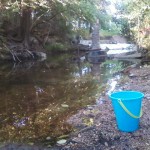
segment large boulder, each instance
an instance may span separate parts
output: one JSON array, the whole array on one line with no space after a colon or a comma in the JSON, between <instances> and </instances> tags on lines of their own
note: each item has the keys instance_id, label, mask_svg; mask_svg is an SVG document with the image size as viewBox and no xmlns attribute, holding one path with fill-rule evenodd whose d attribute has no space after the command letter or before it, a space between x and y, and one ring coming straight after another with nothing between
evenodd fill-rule
<instances>
[{"instance_id":1,"label":"large boulder","mask_svg":"<svg viewBox=\"0 0 150 150\"><path fill-rule=\"evenodd\" d=\"M91 63L100 63L104 61L105 61L106 57L107 59L107 55L106 51L100 50L92 50L88 52L86 56L87 60Z\"/></svg>"}]
</instances>

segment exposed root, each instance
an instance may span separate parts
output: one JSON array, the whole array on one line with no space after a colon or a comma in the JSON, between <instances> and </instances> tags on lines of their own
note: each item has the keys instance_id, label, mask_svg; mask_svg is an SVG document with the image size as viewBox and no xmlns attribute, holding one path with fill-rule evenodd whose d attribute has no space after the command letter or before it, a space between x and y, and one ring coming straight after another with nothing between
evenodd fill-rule
<instances>
[{"instance_id":1,"label":"exposed root","mask_svg":"<svg viewBox=\"0 0 150 150\"><path fill-rule=\"evenodd\" d=\"M32 52L31 53L28 49L24 49L31 55L34 59L34 56Z\"/></svg>"}]
</instances>

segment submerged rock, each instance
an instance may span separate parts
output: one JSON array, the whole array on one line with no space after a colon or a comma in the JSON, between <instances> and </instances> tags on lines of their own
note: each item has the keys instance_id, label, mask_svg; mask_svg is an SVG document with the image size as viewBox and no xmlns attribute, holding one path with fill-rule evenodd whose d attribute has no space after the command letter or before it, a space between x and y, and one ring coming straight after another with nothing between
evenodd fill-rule
<instances>
[{"instance_id":1,"label":"submerged rock","mask_svg":"<svg viewBox=\"0 0 150 150\"><path fill-rule=\"evenodd\" d=\"M86 56L87 60L91 63L100 63L104 61L105 61L106 57L107 59L107 55L106 51L105 51L98 49L96 50L92 50L88 52Z\"/></svg>"}]
</instances>

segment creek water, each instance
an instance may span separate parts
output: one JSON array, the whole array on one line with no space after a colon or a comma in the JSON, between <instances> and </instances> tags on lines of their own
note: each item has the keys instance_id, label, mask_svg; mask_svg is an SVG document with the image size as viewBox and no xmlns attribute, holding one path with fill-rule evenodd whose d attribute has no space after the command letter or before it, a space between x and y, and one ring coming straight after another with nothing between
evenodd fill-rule
<instances>
[{"instance_id":1,"label":"creek water","mask_svg":"<svg viewBox=\"0 0 150 150\"><path fill-rule=\"evenodd\" d=\"M85 61L81 62L70 61L72 60L70 56L66 54L64 54L57 57L48 57L47 61L41 62L30 62L22 64L6 64L0 65L0 130L0 143L15 142L20 143L34 143L46 141L46 139L51 140L60 136L68 134L72 129L71 125L67 124L66 121L70 116L74 114L80 109L90 104L94 104L100 93L102 93L108 81L113 78L113 74L136 62L131 61L109 60L100 64L91 64Z\"/></svg>"}]
</instances>

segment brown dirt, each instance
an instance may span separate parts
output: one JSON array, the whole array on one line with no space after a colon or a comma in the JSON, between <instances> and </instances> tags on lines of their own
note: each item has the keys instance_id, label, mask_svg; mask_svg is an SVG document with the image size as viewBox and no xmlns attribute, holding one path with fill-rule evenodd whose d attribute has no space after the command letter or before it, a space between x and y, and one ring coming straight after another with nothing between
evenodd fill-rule
<instances>
[{"instance_id":1,"label":"brown dirt","mask_svg":"<svg viewBox=\"0 0 150 150\"><path fill-rule=\"evenodd\" d=\"M124 37L120 35L115 35L113 36L107 37L103 39L104 38L100 38L100 43L103 44L109 44L122 43L128 43L128 40Z\"/></svg>"},{"instance_id":2,"label":"brown dirt","mask_svg":"<svg viewBox=\"0 0 150 150\"><path fill-rule=\"evenodd\" d=\"M127 43L127 39L125 37L117 35L113 35L115 36L112 36L112 40L116 41L118 43Z\"/></svg>"}]
</instances>

